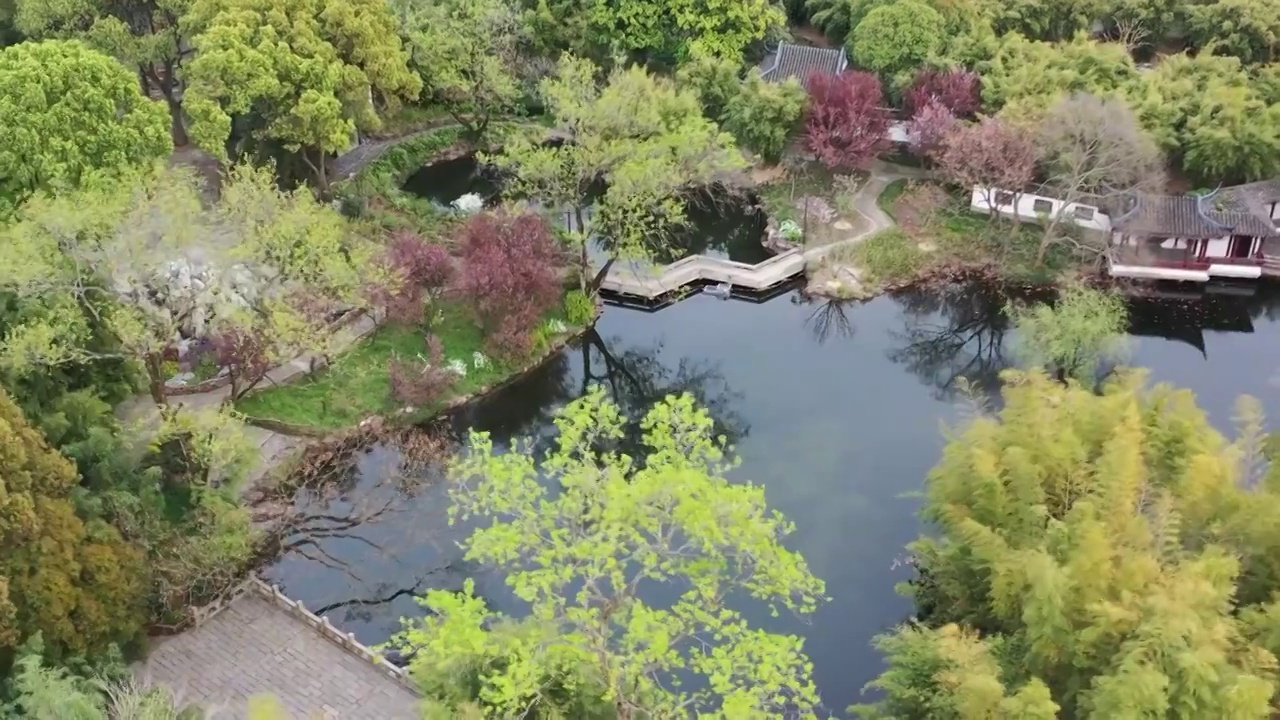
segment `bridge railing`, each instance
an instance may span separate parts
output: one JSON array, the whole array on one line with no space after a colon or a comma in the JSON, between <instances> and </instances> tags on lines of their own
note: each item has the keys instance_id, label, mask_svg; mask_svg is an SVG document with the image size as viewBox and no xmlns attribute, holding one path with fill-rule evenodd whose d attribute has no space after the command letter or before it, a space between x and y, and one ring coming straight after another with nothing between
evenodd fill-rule
<instances>
[{"instance_id":1,"label":"bridge railing","mask_svg":"<svg viewBox=\"0 0 1280 720\"><path fill-rule=\"evenodd\" d=\"M277 606L302 620L326 638L335 643L348 652L367 661L384 674L416 694L420 692L405 668L398 667L387 660L381 654L359 642L352 633L344 632L333 626L327 617L318 616L306 609L302 602L290 599L278 588L255 577L249 580L249 587Z\"/></svg>"}]
</instances>

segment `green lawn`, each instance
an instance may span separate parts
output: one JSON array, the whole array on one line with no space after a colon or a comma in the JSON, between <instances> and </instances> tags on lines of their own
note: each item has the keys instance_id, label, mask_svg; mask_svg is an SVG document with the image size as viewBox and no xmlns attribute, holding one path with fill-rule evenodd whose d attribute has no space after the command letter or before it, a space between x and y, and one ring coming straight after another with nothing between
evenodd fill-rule
<instances>
[{"instance_id":1,"label":"green lawn","mask_svg":"<svg viewBox=\"0 0 1280 720\"><path fill-rule=\"evenodd\" d=\"M391 397L388 364L394 358L410 360L428 355L426 334L421 328L385 325L338 358L331 367L319 372L316 377L259 391L240 401L236 407L246 415L324 430L338 430L351 427L369 416L392 412L399 405ZM483 337L478 324L470 312L458 306L446 306L441 320L433 331L442 341L446 361L457 359L467 364L467 373L453 388L454 397L468 395L483 387L505 379L525 361L503 363L491 357L488 366L478 369L473 366L473 352L484 352ZM439 410L443 403L434 408L422 408L417 417L424 418ZM563 321L563 314L558 310L552 317Z\"/></svg>"}]
</instances>

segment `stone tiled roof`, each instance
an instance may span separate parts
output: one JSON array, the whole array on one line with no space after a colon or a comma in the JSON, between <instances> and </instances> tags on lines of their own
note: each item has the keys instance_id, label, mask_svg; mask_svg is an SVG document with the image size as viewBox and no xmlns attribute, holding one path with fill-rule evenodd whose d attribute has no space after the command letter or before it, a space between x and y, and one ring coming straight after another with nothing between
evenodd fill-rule
<instances>
[{"instance_id":1,"label":"stone tiled roof","mask_svg":"<svg viewBox=\"0 0 1280 720\"><path fill-rule=\"evenodd\" d=\"M1252 212L1238 210L1230 203L1220 201L1216 194L1201 197L1185 196L1162 196L1139 194L1120 198L1110 204L1109 211L1114 229L1133 235L1206 239L1235 234L1259 237L1280 237L1280 229Z\"/></svg>"},{"instance_id":2,"label":"stone tiled roof","mask_svg":"<svg viewBox=\"0 0 1280 720\"><path fill-rule=\"evenodd\" d=\"M1270 218L1269 207L1271 203L1280 202L1280 178L1273 179L1224 188L1216 194L1219 208L1250 213L1261 218Z\"/></svg>"},{"instance_id":3,"label":"stone tiled roof","mask_svg":"<svg viewBox=\"0 0 1280 720\"><path fill-rule=\"evenodd\" d=\"M794 78L807 85L808 78L814 72L837 74L844 71L847 66L847 60L843 49L821 48L781 43L776 52L767 57L762 65L762 77L773 82L782 82L790 78Z\"/></svg>"}]
</instances>

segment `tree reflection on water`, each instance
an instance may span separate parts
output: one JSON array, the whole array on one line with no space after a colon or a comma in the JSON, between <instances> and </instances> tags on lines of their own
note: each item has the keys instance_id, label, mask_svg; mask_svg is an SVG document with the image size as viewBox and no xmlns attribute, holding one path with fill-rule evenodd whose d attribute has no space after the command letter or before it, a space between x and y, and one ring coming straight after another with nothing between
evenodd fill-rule
<instances>
[{"instance_id":1,"label":"tree reflection on water","mask_svg":"<svg viewBox=\"0 0 1280 720\"><path fill-rule=\"evenodd\" d=\"M903 329L889 332L895 346L886 352L890 360L903 365L933 389L936 398L949 401L966 388L980 398L996 398L1001 390L1000 373L1014 364L1007 355L1005 343L1012 326L1004 312L1007 296L986 285L972 283L951 285L928 291L904 291L891 296L902 306Z\"/></svg>"}]
</instances>

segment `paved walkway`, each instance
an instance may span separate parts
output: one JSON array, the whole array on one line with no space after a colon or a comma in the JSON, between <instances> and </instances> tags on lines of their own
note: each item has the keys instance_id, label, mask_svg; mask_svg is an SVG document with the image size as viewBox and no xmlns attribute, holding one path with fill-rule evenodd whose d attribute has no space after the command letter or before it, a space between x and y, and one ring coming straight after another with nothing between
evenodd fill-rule
<instances>
[{"instance_id":1,"label":"paved walkway","mask_svg":"<svg viewBox=\"0 0 1280 720\"><path fill-rule=\"evenodd\" d=\"M323 718L330 720L410 720L419 717L419 697L368 662L327 639L301 617L273 603L257 592L246 591L220 612L193 629L159 642L137 673L147 681L168 687L185 702L211 708L214 720L239 720L245 717L248 698L258 694L273 694L296 720Z\"/></svg>"}]
</instances>

